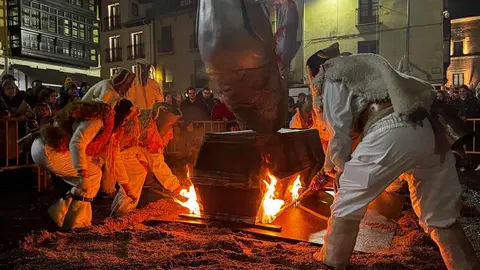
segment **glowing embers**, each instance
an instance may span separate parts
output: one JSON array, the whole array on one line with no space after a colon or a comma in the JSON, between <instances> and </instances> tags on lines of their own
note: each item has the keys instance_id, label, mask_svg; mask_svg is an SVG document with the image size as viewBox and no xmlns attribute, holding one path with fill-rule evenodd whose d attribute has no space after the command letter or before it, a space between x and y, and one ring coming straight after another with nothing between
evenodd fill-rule
<instances>
[{"instance_id":1,"label":"glowing embers","mask_svg":"<svg viewBox=\"0 0 480 270\"><path fill-rule=\"evenodd\" d=\"M180 190L180 195L188 199L184 202L180 200L176 199L174 200L178 203L189 210L191 215L195 215L200 217L201 213L200 210L200 206L197 199L197 195L194 188L193 183L189 188L188 190L184 189ZM187 179L190 180L190 174L188 166L187 167Z\"/></svg>"},{"instance_id":2,"label":"glowing embers","mask_svg":"<svg viewBox=\"0 0 480 270\"><path fill-rule=\"evenodd\" d=\"M267 175L270 180L270 184L265 180L263 180L266 186L266 191L264 195L262 204L263 210L261 221L263 223L271 223L275 219L277 214L281 209L285 202L283 200L275 198L276 185L278 181L275 176L274 176L269 172L267 172Z\"/></svg>"}]
</instances>

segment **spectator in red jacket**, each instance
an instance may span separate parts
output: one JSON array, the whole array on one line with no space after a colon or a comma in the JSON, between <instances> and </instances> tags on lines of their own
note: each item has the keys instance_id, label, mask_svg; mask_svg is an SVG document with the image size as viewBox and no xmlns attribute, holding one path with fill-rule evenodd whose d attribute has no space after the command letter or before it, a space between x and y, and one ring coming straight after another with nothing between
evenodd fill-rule
<instances>
[{"instance_id":1,"label":"spectator in red jacket","mask_svg":"<svg viewBox=\"0 0 480 270\"><path fill-rule=\"evenodd\" d=\"M219 103L214 105L212 111L212 120L215 121L232 121L236 119L235 115L232 113L222 101L221 98Z\"/></svg>"}]
</instances>

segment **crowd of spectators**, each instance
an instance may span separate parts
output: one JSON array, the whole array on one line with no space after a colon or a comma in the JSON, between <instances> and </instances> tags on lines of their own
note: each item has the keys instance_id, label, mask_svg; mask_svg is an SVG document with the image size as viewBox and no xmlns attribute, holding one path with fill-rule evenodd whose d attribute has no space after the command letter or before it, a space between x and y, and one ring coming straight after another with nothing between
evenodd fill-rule
<instances>
[{"instance_id":1,"label":"crowd of spectators","mask_svg":"<svg viewBox=\"0 0 480 270\"><path fill-rule=\"evenodd\" d=\"M1 94L0 101L0 117L4 120L12 119L23 120L34 120L33 128L52 122L54 113L66 106L70 102L74 100L81 99L82 95L88 90L88 84L83 81L80 87L68 77L64 84L58 91L43 85L41 81L37 80L33 81L31 87L21 92L16 83L16 79L11 74L7 74L2 77L0 89Z\"/></svg>"},{"instance_id":2,"label":"crowd of spectators","mask_svg":"<svg viewBox=\"0 0 480 270\"><path fill-rule=\"evenodd\" d=\"M444 102L448 104L454 108L457 112L460 117L465 121L468 119L476 118L480 118L480 91L475 92L474 90L465 85L462 85L458 87L454 87L450 88L445 91L441 90L437 91L437 100ZM473 157L474 156L468 156L465 158L458 158L458 169L461 171L465 171L468 165L473 165L475 171L480 171L480 162Z\"/></svg>"},{"instance_id":3,"label":"crowd of spectators","mask_svg":"<svg viewBox=\"0 0 480 270\"><path fill-rule=\"evenodd\" d=\"M182 115L183 127L185 131L188 125L193 122L210 121L221 121L228 122L228 126L227 129L231 131L238 130L238 124L235 116L222 101L221 98L215 98L211 90L207 87L204 87L199 93L193 86L186 89L185 98L182 98L182 95L169 93L165 95L165 102L169 104L180 111Z\"/></svg>"}]
</instances>

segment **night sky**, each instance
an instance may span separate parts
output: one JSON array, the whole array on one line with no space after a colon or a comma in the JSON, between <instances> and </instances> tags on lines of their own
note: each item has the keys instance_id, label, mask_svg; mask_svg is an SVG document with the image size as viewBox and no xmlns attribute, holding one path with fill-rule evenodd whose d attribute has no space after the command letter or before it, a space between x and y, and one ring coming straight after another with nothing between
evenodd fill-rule
<instances>
[{"instance_id":1,"label":"night sky","mask_svg":"<svg viewBox=\"0 0 480 270\"><path fill-rule=\"evenodd\" d=\"M449 0L449 7L448 9L451 15L451 18L457 18L473 16L480 16L480 0Z\"/></svg>"}]
</instances>

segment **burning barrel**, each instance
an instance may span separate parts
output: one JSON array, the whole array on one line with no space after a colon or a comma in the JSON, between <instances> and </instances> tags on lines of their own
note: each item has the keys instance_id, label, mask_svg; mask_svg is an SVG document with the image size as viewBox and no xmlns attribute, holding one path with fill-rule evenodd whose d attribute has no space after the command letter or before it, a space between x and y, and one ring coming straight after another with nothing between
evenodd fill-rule
<instances>
[{"instance_id":1,"label":"burning barrel","mask_svg":"<svg viewBox=\"0 0 480 270\"><path fill-rule=\"evenodd\" d=\"M252 131L247 131L220 133L209 133L205 135L192 176L192 181L196 189L199 201L202 206L202 217L211 219L224 220L254 224L258 222L259 213L266 188L264 180L268 181L269 173L278 179L275 192L278 198L285 198L289 195L295 180L299 174L303 182L303 186L308 186L311 179L320 169L324 161L324 156L317 130L304 130L282 129L278 132L273 134L259 134Z\"/></svg>"}]
</instances>

